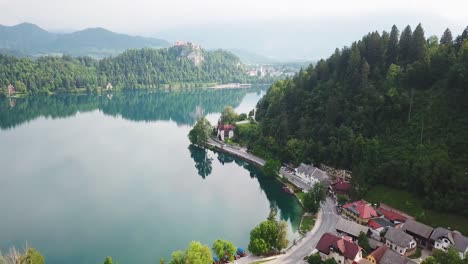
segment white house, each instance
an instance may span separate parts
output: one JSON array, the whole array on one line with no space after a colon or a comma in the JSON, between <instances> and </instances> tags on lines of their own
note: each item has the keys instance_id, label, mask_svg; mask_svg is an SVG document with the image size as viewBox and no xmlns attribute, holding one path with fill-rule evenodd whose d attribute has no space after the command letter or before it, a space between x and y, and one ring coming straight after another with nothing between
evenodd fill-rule
<instances>
[{"instance_id":1,"label":"white house","mask_svg":"<svg viewBox=\"0 0 468 264\"><path fill-rule=\"evenodd\" d=\"M434 249L438 249L446 252L450 246L454 247L458 252L461 258L464 258L468 252L468 238L464 236L458 231L453 231L440 227L435 228L430 237Z\"/></svg>"},{"instance_id":2,"label":"white house","mask_svg":"<svg viewBox=\"0 0 468 264\"><path fill-rule=\"evenodd\" d=\"M220 140L225 141L226 137L228 139L230 139L234 137L234 126L229 124L225 125L220 123L217 128L217 138Z\"/></svg>"},{"instance_id":3,"label":"white house","mask_svg":"<svg viewBox=\"0 0 468 264\"><path fill-rule=\"evenodd\" d=\"M417 244L413 237L407 234L403 231L401 229L397 229L393 227L389 227L385 235L385 245L389 248L401 255L407 256L412 254L415 252Z\"/></svg>"},{"instance_id":4,"label":"white house","mask_svg":"<svg viewBox=\"0 0 468 264\"><path fill-rule=\"evenodd\" d=\"M311 184L314 184L321 181L322 182L328 182L329 180L328 174L318 168L314 167L314 166L301 163L300 166L295 169L295 174Z\"/></svg>"}]
</instances>

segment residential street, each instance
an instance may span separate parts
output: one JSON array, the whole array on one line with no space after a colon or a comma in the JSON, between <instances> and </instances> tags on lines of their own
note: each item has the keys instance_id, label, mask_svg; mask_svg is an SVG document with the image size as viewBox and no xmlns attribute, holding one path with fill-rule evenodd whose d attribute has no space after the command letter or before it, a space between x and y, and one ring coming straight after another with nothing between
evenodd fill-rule
<instances>
[{"instance_id":1,"label":"residential street","mask_svg":"<svg viewBox=\"0 0 468 264\"><path fill-rule=\"evenodd\" d=\"M338 220L338 216L336 210L333 200L330 198L328 196L326 200L322 205L318 218L314 227L297 245L293 247L285 254L268 263L284 263L288 264L306 263L303 260L304 257L309 255L314 249L320 238L324 233L329 232L334 232L334 230Z\"/></svg>"},{"instance_id":2,"label":"residential street","mask_svg":"<svg viewBox=\"0 0 468 264\"><path fill-rule=\"evenodd\" d=\"M318 217L314 227L302 240L288 250L286 254L267 258L266 259L276 258L274 260L267 262L272 264L281 263L291 264L306 263L303 259L306 256L310 255L314 249L320 238L324 233L329 232L333 233L339 216L337 214L333 200L331 198L327 197L326 201L324 202L318 215ZM250 255L235 261L238 264L248 264L260 260L260 257Z\"/></svg>"}]
</instances>

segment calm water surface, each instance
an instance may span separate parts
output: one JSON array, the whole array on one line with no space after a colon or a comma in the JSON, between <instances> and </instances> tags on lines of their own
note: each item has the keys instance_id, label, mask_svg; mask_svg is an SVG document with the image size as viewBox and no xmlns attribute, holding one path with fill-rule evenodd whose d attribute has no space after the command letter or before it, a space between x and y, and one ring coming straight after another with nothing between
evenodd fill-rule
<instances>
[{"instance_id":1,"label":"calm water surface","mask_svg":"<svg viewBox=\"0 0 468 264\"><path fill-rule=\"evenodd\" d=\"M123 93L99 96L67 95L0 101L0 250L4 252L12 245L21 247L26 243L41 250L49 264L70 263L102 263L108 254L120 263L156 263L160 257L169 258L172 251L186 248L191 240L198 240L209 245L217 238L225 238L242 247L247 247L250 230L267 216L271 205L279 209L279 217L288 222L291 240L298 236L297 229L301 208L295 200L282 191L279 183L266 177L255 167L226 155L190 146L187 135L199 115L206 115L211 122L215 122L224 106L231 105L241 112L249 112L265 92L254 90L235 90L156 93Z\"/></svg>"}]
</instances>

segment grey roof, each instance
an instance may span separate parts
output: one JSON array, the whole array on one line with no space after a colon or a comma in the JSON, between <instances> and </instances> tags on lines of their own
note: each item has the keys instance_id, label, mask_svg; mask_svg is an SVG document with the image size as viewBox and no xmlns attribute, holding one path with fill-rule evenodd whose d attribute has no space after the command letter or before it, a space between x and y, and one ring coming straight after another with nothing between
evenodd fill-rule
<instances>
[{"instance_id":1,"label":"grey roof","mask_svg":"<svg viewBox=\"0 0 468 264\"><path fill-rule=\"evenodd\" d=\"M451 238L453 237L448 235L452 232L451 231L445 228L441 227L438 227L434 229L430 237L430 239L435 241L436 240L443 237L449 238L451 242L453 244L454 242Z\"/></svg>"},{"instance_id":2,"label":"grey roof","mask_svg":"<svg viewBox=\"0 0 468 264\"><path fill-rule=\"evenodd\" d=\"M409 259L408 258L397 253L391 250L387 249L381 259L379 263L380 264L405 264L409 263Z\"/></svg>"},{"instance_id":3,"label":"grey roof","mask_svg":"<svg viewBox=\"0 0 468 264\"><path fill-rule=\"evenodd\" d=\"M403 228L404 232L408 231L414 234L424 238L430 238L431 234L434 229L431 227L411 219L409 219L404 223Z\"/></svg>"},{"instance_id":4,"label":"grey roof","mask_svg":"<svg viewBox=\"0 0 468 264\"><path fill-rule=\"evenodd\" d=\"M391 221L385 218L381 217L372 219L373 221L377 223L383 227L391 227L389 226L393 227L394 225Z\"/></svg>"},{"instance_id":5,"label":"grey roof","mask_svg":"<svg viewBox=\"0 0 468 264\"><path fill-rule=\"evenodd\" d=\"M444 237L447 238L456 249L461 252L465 252L468 248L468 238L462 235L460 232L456 231L452 231L442 227L436 227L429 238L434 241Z\"/></svg>"},{"instance_id":6,"label":"grey roof","mask_svg":"<svg viewBox=\"0 0 468 264\"><path fill-rule=\"evenodd\" d=\"M297 172L300 173L304 173L306 175L312 175L312 174L316 168L314 166L303 164L305 163L301 163L299 167L297 168Z\"/></svg>"},{"instance_id":7,"label":"grey roof","mask_svg":"<svg viewBox=\"0 0 468 264\"><path fill-rule=\"evenodd\" d=\"M330 179L329 178L326 172L323 171L317 168L313 173L312 176L313 177L321 181L325 181Z\"/></svg>"},{"instance_id":8,"label":"grey roof","mask_svg":"<svg viewBox=\"0 0 468 264\"><path fill-rule=\"evenodd\" d=\"M384 245L383 244L383 243L375 239L371 238L368 239L369 243L369 244L372 249L376 249Z\"/></svg>"},{"instance_id":9,"label":"grey roof","mask_svg":"<svg viewBox=\"0 0 468 264\"><path fill-rule=\"evenodd\" d=\"M365 226L359 224L345 219L340 217L338 222L336 226L336 230L339 231L346 233L352 236L357 237L359 236L360 232L364 232L366 235L369 229L369 228Z\"/></svg>"},{"instance_id":10,"label":"grey roof","mask_svg":"<svg viewBox=\"0 0 468 264\"><path fill-rule=\"evenodd\" d=\"M413 240L413 237L407 234L400 229L397 229L393 227L389 227L385 235L385 239L390 241L402 247L407 247L409 243Z\"/></svg>"},{"instance_id":11,"label":"grey roof","mask_svg":"<svg viewBox=\"0 0 468 264\"><path fill-rule=\"evenodd\" d=\"M462 252L466 252L468 248L468 237L463 236L460 232L456 231L453 231L452 234L454 241L454 246L458 251Z\"/></svg>"}]
</instances>

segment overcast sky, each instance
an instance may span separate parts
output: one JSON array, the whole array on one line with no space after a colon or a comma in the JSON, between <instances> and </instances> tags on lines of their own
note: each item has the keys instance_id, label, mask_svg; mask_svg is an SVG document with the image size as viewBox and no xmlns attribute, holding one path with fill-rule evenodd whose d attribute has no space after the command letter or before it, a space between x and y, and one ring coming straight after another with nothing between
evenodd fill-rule
<instances>
[{"instance_id":1,"label":"overcast sky","mask_svg":"<svg viewBox=\"0 0 468 264\"><path fill-rule=\"evenodd\" d=\"M288 0L284 1L272 0L0 0L0 24L7 25L12 25L23 22L31 22L49 30L77 30L92 27L104 27L117 32L149 35L155 32L185 25L201 24L250 22L281 19L328 18L338 17L343 18L358 18L373 13L397 14L400 12L411 13L415 16L422 14L435 16L461 27L468 24L468 0L419 0L394 0L390 1L370 0Z\"/></svg>"}]
</instances>

